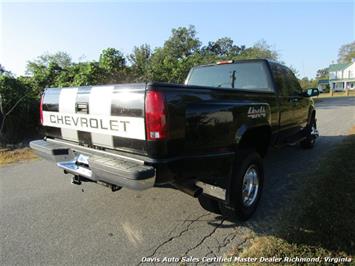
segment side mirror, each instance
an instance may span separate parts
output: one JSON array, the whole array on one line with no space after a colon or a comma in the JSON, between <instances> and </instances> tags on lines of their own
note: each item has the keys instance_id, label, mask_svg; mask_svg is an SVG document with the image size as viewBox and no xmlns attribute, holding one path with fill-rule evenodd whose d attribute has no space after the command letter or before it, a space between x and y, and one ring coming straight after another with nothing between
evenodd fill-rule
<instances>
[{"instance_id":1,"label":"side mirror","mask_svg":"<svg viewBox=\"0 0 355 266\"><path fill-rule=\"evenodd\" d=\"M318 96L319 94L319 92L318 88L310 88L305 91L305 96L307 97L311 97Z\"/></svg>"}]
</instances>

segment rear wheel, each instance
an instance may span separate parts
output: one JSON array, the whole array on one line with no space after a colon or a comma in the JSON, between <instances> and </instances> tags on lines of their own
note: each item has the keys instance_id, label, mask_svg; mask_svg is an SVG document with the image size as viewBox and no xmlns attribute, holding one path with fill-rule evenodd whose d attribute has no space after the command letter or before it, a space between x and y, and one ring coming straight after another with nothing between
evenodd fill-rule
<instances>
[{"instance_id":1,"label":"rear wheel","mask_svg":"<svg viewBox=\"0 0 355 266\"><path fill-rule=\"evenodd\" d=\"M235 218L239 220L246 220L252 216L256 209L260 198L263 185L264 175L262 160L259 154L254 151L239 151L237 160L234 167L231 187L229 188L230 192L230 203L220 203L220 209L223 215L231 218Z\"/></svg>"},{"instance_id":2,"label":"rear wheel","mask_svg":"<svg viewBox=\"0 0 355 266\"><path fill-rule=\"evenodd\" d=\"M307 128L306 138L300 142L301 147L305 149L310 149L314 147L316 140L316 139L318 136L318 132L316 122L316 118L314 117L312 117L310 124Z\"/></svg>"}]
</instances>

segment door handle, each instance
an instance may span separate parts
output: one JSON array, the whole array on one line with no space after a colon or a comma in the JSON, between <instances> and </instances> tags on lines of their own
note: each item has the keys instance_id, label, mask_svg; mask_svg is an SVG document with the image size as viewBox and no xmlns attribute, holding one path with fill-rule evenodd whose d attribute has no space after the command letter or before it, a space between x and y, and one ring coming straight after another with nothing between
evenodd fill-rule
<instances>
[{"instance_id":1,"label":"door handle","mask_svg":"<svg viewBox=\"0 0 355 266\"><path fill-rule=\"evenodd\" d=\"M295 103L299 102L299 98L295 97L291 97L290 99L289 97L289 102Z\"/></svg>"}]
</instances>

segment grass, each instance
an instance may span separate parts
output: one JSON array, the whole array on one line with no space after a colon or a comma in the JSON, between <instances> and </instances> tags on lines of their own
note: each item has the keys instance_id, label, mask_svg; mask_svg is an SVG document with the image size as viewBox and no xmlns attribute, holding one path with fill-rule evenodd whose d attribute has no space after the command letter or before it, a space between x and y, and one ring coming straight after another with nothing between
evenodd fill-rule
<instances>
[{"instance_id":1,"label":"grass","mask_svg":"<svg viewBox=\"0 0 355 266\"><path fill-rule=\"evenodd\" d=\"M248 257L314 257L351 257L354 264L355 244L355 150L355 126L349 131L350 135L320 162L319 167L310 175L300 181L303 185L292 195L290 202L285 211L281 212L279 221L275 227L280 229L272 235L259 236L254 238L250 243L249 247L239 252L232 254L233 256ZM324 260L322 264L327 264Z\"/></svg>"},{"instance_id":2,"label":"grass","mask_svg":"<svg viewBox=\"0 0 355 266\"><path fill-rule=\"evenodd\" d=\"M17 149L0 149L0 166L12 163L20 162L21 161L30 160L38 158L33 152L30 148L21 148Z\"/></svg>"}]
</instances>

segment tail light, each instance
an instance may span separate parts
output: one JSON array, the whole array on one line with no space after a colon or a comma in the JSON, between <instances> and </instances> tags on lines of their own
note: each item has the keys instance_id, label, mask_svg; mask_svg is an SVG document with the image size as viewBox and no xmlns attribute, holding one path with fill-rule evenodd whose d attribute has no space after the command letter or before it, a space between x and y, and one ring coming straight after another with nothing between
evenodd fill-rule
<instances>
[{"instance_id":1,"label":"tail light","mask_svg":"<svg viewBox=\"0 0 355 266\"><path fill-rule=\"evenodd\" d=\"M167 136L166 112L164 96L160 92L154 91L148 91L146 95L145 106L145 112L146 128L147 140L158 140L165 139Z\"/></svg>"},{"instance_id":2,"label":"tail light","mask_svg":"<svg viewBox=\"0 0 355 266\"><path fill-rule=\"evenodd\" d=\"M40 121L43 126L43 101L44 97L42 94L40 102Z\"/></svg>"}]
</instances>

